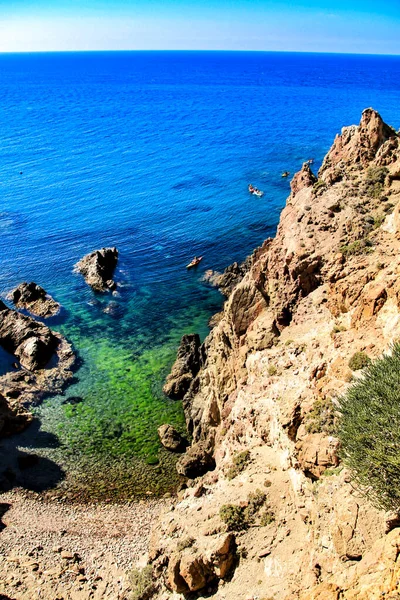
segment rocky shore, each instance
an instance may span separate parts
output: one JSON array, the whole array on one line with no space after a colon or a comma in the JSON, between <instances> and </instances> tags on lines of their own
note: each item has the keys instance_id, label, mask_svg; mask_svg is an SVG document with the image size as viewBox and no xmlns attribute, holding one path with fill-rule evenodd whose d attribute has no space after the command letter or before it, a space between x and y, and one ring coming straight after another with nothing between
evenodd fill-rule
<instances>
[{"instance_id":1,"label":"rocky shore","mask_svg":"<svg viewBox=\"0 0 400 600\"><path fill-rule=\"evenodd\" d=\"M379 357L400 334L399 282L400 262L400 136L372 109L364 110L359 126L345 127L335 140L316 176L307 163L292 179L290 196L280 218L276 238L267 240L253 254L242 274L236 265L226 276L237 278L217 322L201 347L184 339L164 391L181 397L193 443L178 463L178 469L188 477L186 490L180 492L173 509L164 513L153 535L149 562L153 572L154 598L210 597L218 599L331 600L370 600L398 597L400 574L397 559L400 553L399 517L376 509L357 488L338 457L338 440L333 436L336 414L336 399L360 373L353 356ZM210 273L211 282L224 284L224 279Z\"/></svg>"},{"instance_id":2,"label":"rocky shore","mask_svg":"<svg viewBox=\"0 0 400 600\"><path fill-rule=\"evenodd\" d=\"M400 593L400 522L398 516L375 508L356 487L349 472L341 465L333 426L337 417L336 399L362 371L352 367L354 355L361 352L371 358L379 357L400 334L400 136L372 109L366 109L358 126L345 127L335 140L317 175L306 163L291 181L291 192L280 219L276 237L265 241L242 265L233 265L223 274L208 273L209 282L220 287L227 300L203 345L196 335L184 336L164 391L172 399L182 402L192 443L177 463L178 472L187 478L177 497L164 503L85 506L66 506L57 500L52 503L14 491L1 495L4 528L0 533L0 568L4 573L0 592L10 598L59 598L63 600L102 598L153 600L212 597L218 600L359 600L396 599ZM24 374L39 387L49 379L35 350L52 343L57 357L66 342L44 329L2 305L0 315L15 321L17 331L29 325L32 336L2 336L15 356L36 369ZM183 442L165 426L158 433L172 449ZM24 424L23 403L17 403L13 416L2 421ZM113 288L109 271L93 287L99 291ZM134 561L140 569L128 580L126 573ZM33 393L30 380L20 379L27 395ZM14 409L12 392L4 395L10 408ZM90 257L90 264L99 262L99 255ZM90 267L82 271L88 282Z\"/></svg>"}]
</instances>

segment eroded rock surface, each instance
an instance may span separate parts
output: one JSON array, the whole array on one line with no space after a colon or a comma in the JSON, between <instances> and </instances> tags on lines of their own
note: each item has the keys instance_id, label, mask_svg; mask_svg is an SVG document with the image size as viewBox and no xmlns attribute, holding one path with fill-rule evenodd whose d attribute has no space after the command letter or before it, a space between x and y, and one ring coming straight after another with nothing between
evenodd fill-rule
<instances>
[{"instance_id":1,"label":"eroded rock surface","mask_svg":"<svg viewBox=\"0 0 400 600\"><path fill-rule=\"evenodd\" d=\"M213 598L266 598L274 600L339 600L372 600L399 595L399 521L372 506L356 487L349 472L340 464L332 424L335 419L335 398L345 390L352 375L347 363L355 352L364 351L372 358L381 355L400 334L400 180L400 137L374 110L367 108L358 126L346 127L336 139L316 177L307 164L296 175L274 239L269 239L253 253L249 270L234 287L201 350L201 365L182 399L193 444L177 463L178 471L189 478L187 489L180 492L172 510L166 512L155 530L150 561L164 585L156 598L169 598L169 591L184 595L190 590L208 590L208 565L199 549L232 528L242 556L231 578L214 591Z\"/></svg>"},{"instance_id":2,"label":"eroded rock surface","mask_svg":"<svg viewBox=\"0 0 400 600\"><path fill-rule=\"evenodd\" d=\"M51 331L48 327L38 322L33 319L8 308L4 303L0 303L0 344L4 349L17 357L21 365L27 370L32 371L42 368L47 364L53 355L60 340Z\"/></svg>"},{"instance_id":3,"label":"eroded rock surface","mask_svg":"<svg viewBox=\"0 0 400 600\"><path fill-rule=\"evenodd\" d=\"M0 377L0 419L2 423L0 435L18 432L31 421L31 416L26 410L26 406L38 401L47 393L60 392L67 381L71 379L73 375L72 371L75 361L75 356L70 345L61 335L50 330L47 326L8 307L0 300L0 344L6 351L15 356L16 361L12 370Z\"/></svg>"},{"instance_id":4,"label":"eroded rock surface","mask_svg":"<svg viewBox=\"0 0 400 600\"><path fill-rule=\"evenodd\" d=\"M168 424L164 424L159 427L157 431L161 442L164 447L169 450L176 452L184 450L184 449L187 444L186 440L183 437L174 427Z\"/></svg>"},{"instance_id":5,"label":"eroded rock surface","mask_svg":"<svg viewBox=\"0 0 400 600\"><path fill-rule=\"evenodd\" d=\"M182 400L189 389L195 376L196 376L200 368L200 337L196 334L190 334L182 337L182 339L177 354L177 358L174 364L163 388L164 393L173 400Z\"/></svg>"},{"instance_id":6,"label":"eroded rock surface","mask_svg":"<svg viewBox=\"0 0 400 600\"><path fill-rule=\"evenodd\" d=\"M60 310L60 305L40 286L33 282L29 283L25 282L19 285L16 289L11 292L10 297L16 307L25 309L34 315L40 317L50 317L56 315Z\"/></svg>"},{"instance_id":7,"label":"eroded rock surface","mask_svg":"<svg viewBox=\"0 0 400 600\"><path fill-rule=\"evenodd\" d=\"M83 275L87 283L94 291L101 292L115 289L116 285L113 279L114 273L118 260L118 250L114 247L110 248L103 248L90 253L84 256L75 266L75 270Z\"/></svg>"}]
</instances>

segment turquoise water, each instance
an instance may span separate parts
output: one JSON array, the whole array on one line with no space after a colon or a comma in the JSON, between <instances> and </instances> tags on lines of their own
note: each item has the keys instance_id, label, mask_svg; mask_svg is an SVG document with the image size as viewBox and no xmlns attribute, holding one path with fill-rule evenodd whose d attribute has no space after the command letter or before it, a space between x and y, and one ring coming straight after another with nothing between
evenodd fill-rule
<instances>
[{"instance_id":1,"label":"turquoise water","mask_svg":"<svg viewBox=\"0 0 400 600\"><path fill-rule=\"evenodd\" d=\"M23 280L35 280L63 304L64 312L48 324L62 331L73 344L82 362L75 382L65 395L83 397L83 402L73 407L62 403L64 397L48 399L38 410L42 432L52 432L58 443L41 451L66 465L81 485L91 471L104 474L100 489L109 491L109 464L113 464L113 484L129 496L144 488L164 492L173 480L172 458L159 448L156 426L169 421L184 430L182 408L161 395L161 387L182 333L196 331L205 337L208 317L221 307L221 296L201 283L201 275L209 268L218 269L243 258L273 233L289 190L289 180L280 178L282 170L297 171L305 159L314 158L316 169L342 125L358 123L362 109L372 105L394 127L400 127L400 58L392 57L265 53L138 52L115 53L0 55L0 199L0 295L4 295ZM72 268L86 252L108 245L117 246L121 255L117 272L118 296L95 296ZM187 272L185 266L196 253L205 257L198 269ZM249 181L266 192L261 200L247 194ZM21 439L21 445L38 449L34 434ZM8 358L0 354L0 370L6 368ZM111 301L113 314L104 313Z\"/></svg>"}]
</instances>

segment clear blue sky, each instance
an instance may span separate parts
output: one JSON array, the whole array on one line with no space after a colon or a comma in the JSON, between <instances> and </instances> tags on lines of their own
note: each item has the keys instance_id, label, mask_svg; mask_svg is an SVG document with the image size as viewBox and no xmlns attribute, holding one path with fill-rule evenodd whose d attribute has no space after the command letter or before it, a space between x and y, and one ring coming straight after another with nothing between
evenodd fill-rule
<instances>
[{"instance_id":1,"label":"clear blue sky","mask_svg":"<svg viewBox=\"0 0 400 600\"><path fill-rule=\"evenodd\" d=\"M0 51L90 50L127 49L194 49L307 51L400 54L400 0L337 0L333 2L312 0L104 0L0 0Z\"/></svg>"}]
</instances>

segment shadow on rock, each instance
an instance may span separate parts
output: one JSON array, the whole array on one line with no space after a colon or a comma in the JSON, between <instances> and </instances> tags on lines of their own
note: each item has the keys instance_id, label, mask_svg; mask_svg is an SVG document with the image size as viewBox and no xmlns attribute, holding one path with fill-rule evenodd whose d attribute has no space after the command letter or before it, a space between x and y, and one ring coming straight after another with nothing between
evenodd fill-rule
<instances>
[{"instance_id":1,"label":"shadow on rock","mask_svg":"<svg viewBox=\"0 0 400 600\"><path fill-rule=\"evenodd\" d=\"M11 508L11 505L8 503L0 503L0 532L7 526L2 522L2 518L7 511ZM0 600L1 600L1 596L0 595Z\"/></svg>"},{"instance_id":2,"label":"shadow on rock","mask_svg":"<svg viewBox=\"0 0 400 600\"><path fill-rule=\"evenodd\" d=\"M57 437L50 433L40 431L40 423L36 418L24 433L0 439L0 492L8 491L15 487L19 487L39 493L55 487L61 481L65 478L65 471L54 462L47 458L34 453L36 448L58 447L59 443ZM18 446L29 447L29 451L21 451Z\"/></svg>"}]
</instances>

